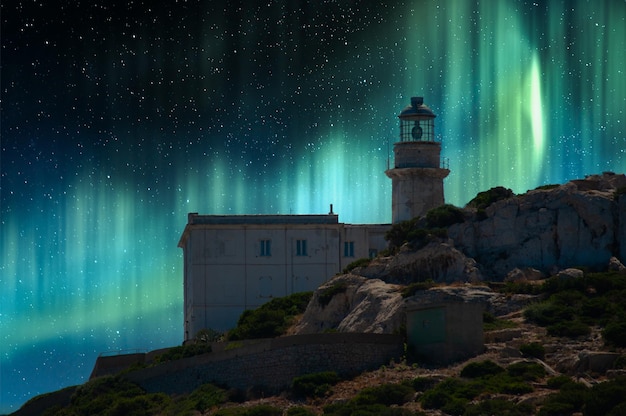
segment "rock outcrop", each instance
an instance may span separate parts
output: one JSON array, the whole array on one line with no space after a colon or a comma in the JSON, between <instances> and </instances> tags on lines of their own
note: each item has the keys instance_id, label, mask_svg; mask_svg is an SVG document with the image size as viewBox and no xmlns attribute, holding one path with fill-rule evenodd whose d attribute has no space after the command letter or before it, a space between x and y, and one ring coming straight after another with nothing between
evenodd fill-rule
<instances>
[{"instance_id":1,"label":"rock outcrop","mask_svg":"<svg viewBox=\"0 0 626 416\"><path fill-rule=\"evenodd\" d=\"M449 227L448 235L454 242L454 247L481 265L483 273L492 279L500 279L515 268L533 268L545 273L553 273L560 269L575 266L583 266L593 269L606 269L612 256L619 258L623 263L626 259L626 195L623 191L626 186L626 176L609 173L603 173L550 188L533 190L523 195L515 196L495 202L469 220Z\"/></svg>"},{"instance_id":2,"label":"rock outcrop","mask_svg":"<svg viewBox=\"0 0 626 416\"><path fill-rule=\"evenodd\" d=\"M405 311L415 306L453 302L477 303L482 305L485 310L497 316L505 315L518 310L525 306L536 297L528 295L507 295L495 292L486 286L465 284L466 285L436 287L426 290L421 290L410 296L403 297L401 291L403 286L387 283L379 279L373 279L351 274L338 276L320 287L314 294L304 314L293 330L295 334L317 333L332 330L349 332L396 333L405 325ZM340 285L344 290L335 294L327 304L321 301L325 293Z\"/></svg>"},{"instance_id":3,"label":"rock outcrop","mask_svg":"<svg viewBox=\"0 0 626 416\"><path fill-rule=\"evenodd\" d=\"M418 250L413 250L406 246L402 247L397 254L393 256L374 259L368 266L354 270L361 276L383 280L388 283L402 284L402 285L429 280L440 283L467 282L474 282L482 280L482 276L474 259L470 258L454 247L452 240L445 242L433 242Z\"/></svg>"}]
</instances>

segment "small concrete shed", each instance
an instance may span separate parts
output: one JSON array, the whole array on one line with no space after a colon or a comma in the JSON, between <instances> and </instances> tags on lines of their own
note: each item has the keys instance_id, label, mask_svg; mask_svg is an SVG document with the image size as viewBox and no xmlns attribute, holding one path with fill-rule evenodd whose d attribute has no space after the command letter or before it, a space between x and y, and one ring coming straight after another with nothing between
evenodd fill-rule
<instances>
[{"instance_id":1,"label":"small concrete shed","mask_svg":"<svg viewBox=\"0 0 626 416\"><path fill-rule=\"evenodd\" d=\"M406 312L408 348L415 355L418 360L422 360L430 364L446 364L480 354L484 351L483 316L483 305L477 303L455 302L442 303L423 305L407 308Z\"/></svg>"}]
</instances>

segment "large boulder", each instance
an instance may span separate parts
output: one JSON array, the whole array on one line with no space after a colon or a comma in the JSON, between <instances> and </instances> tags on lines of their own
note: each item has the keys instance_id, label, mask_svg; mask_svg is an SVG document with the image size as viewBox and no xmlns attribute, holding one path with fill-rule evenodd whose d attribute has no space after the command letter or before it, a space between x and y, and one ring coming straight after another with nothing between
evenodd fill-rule
<instances>
[{"instance_id":1,"label":"large boulder","mask_svg":"<svg viewBox=\"0 0 626 416\"><path fill-rule=\"evenodd\" d=\"M337 276L318 288L315 292L302 318L293 331L297 334L318 333L333 330L344 332L392 333L400 328L403 319L402 308L402 298L399 286L386 283L378 279L372 279L352 274L346 274Z\"/></svg>"},{"instance_id":2,"label":"large boulder","mask_svg":"<svg viewBox=\"0 0 626 416\"><path fill-rule=\"evenodd\" d=\"M436 283L471 282L476 282L482 280L482 275L475 260L470 258L454 247L453 241L435 241L418 250L411 249L409 245L403 246L396 255L390 257L378 258L373 261L369 265L358 270L358 274L365 277L379 279L389 283L401 284L405 285L410 283L431 280Z\"/></svg>"}]
</instances>

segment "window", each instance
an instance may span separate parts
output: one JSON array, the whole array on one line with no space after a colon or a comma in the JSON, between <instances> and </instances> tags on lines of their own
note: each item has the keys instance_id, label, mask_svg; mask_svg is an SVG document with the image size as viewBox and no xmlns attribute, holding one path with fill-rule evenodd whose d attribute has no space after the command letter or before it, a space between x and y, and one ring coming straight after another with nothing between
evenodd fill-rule
<instances>
[{"instance_id":1,"label":"window","mask_svg":"<svg viewBox=\"0 0 626 416\"><path fill-rule=\"evenodd\" d=\"M354 257L354 242L352 241L348 241L350 242L344 242L344 257Z\"/></svg>"},{"instance_id":2,"label":"window","mask_svg":"<svg viewBox=\"0 0 626 416\"><path fill-rule=\"evenodd\" d=\"M307 250L307 240L296 240L296 255L299 256L306 256L308 255Z\"/></svg>"},{"instance_id":3,"label":"window","mask_svg":"<svg viewBox=\"0 0 626 416\"><path fill-rule=\"evenodd\" d=\"M271 256L271 240L260 240L260 256Z\"/></svg>"}]
</instances>

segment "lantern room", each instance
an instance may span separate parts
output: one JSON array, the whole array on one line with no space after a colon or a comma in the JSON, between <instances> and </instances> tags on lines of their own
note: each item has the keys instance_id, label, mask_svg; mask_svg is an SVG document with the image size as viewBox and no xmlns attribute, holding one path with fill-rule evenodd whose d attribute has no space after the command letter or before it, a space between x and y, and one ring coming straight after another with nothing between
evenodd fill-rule
<instances>
[{"instance_id":1,"label":"lantern room","mask_svg":"<svg viewBox=\"0 0 626 416\"><path fill-rule=\"evenodd\" d=\"M412 97L410 105L404 108L398 117L400 118L400 142L420 141L435 142L434 123L435 115L430 108L423 103L423 97Z\"/></svg>"}]
</instances>

